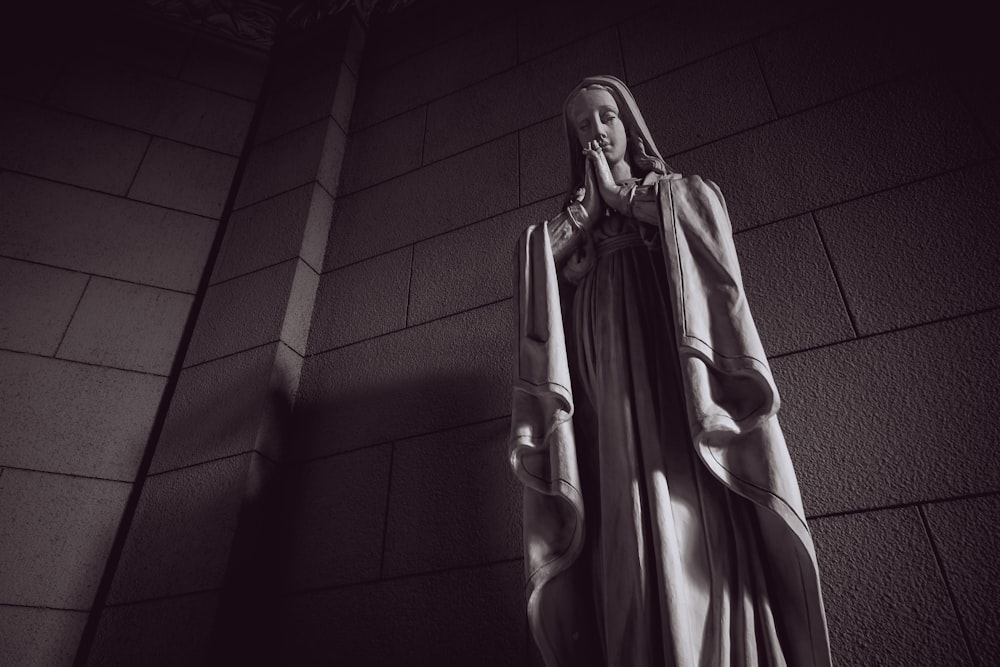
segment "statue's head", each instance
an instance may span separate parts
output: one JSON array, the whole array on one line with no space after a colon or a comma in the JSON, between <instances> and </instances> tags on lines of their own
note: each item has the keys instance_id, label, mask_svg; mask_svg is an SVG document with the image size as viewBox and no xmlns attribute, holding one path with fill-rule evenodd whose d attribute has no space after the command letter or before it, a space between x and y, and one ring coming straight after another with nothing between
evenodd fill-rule
<instances>
[{"instance_id":1,"label":"statue's head","mask_svg":"<svg viewBox=\"0 0 1000 667\"><path fill-rule=\"evenodd\" d=\"M671 171L658 152L632 95L623 82L611 75L587 77L575 87L567 98L563 109L570 154L570 194L583 183L585 164L582 148L588 142L597 139L603 144L606 157L611 165L620 160L627 160L635 176L641 178L650 172L665 174Z\"/></svg>"}]
</instances>

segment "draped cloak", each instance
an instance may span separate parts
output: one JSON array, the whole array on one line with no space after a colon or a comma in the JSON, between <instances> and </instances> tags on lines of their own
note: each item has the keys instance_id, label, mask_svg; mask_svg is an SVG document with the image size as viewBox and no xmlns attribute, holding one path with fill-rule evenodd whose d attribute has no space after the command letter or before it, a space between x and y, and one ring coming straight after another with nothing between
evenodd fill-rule
<instances>
[{"instance_id":1,"label":"draped cloak","mask_svg":"<svg viewBox=\"0 0 1000 667\"><path fill-rule=\"evenodd\" d=\"M660 214L659 233L674 331L671 351L678 360L691 448L696 458L729 492L750 500L760 528L760 559L767 571L769 605L780 612L775 616L785 663L794 667L830 664L829 646L815 554L790 458L777 419L779 396L746 300L724 199L714 184L699 177L672 174L656 183ZM529 228L518 242L517 335L517 365L512 408L511 463L524 488L524 540L528 612L531 631L548 666L593 665L593 647L585 637L594 631L589 586L579 571L587 520L573 420L574 400L556 269L545 223Z\"/></svg>"}]
</instances>

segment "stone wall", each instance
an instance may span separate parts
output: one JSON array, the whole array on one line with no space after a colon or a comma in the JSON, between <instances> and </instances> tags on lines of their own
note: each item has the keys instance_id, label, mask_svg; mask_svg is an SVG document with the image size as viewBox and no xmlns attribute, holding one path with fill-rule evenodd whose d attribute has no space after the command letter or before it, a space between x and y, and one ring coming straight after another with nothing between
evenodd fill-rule
<instances>
[{"instance_id":1,"label":"stone wall","mask_svg":"<svg viewBox=\"0 0 1000 667\"><path fill-rule=\"evenodd\" d=\"M266 59L259 53L236 51L190 33L168 31L139 21L126 30L57 4L8 15L14 33L6 40L0 118L0 454L0 663L11 665L70 665L76 652L137 480L144 478L144 458L162 420L180 347L192 322L189 318L223 212L266 68Z\"/></svg>"},{"instance_id":2,"label":"stone wall","mask_svg":"<svg viewBox=\"0 0 1000 667\"><path fill-rule=\"evenodd\" d=\"M505 458L513 352L513 246L521 230L556 213L568 183L560 107L572 84L588 74L614 74L629 83L670 165L717 181L727 198L751 305L783 397L782 419L818 548L836 664L991 664L1000 660L997 623L1000 475L992 410L998 388L1000 119L987 23L970 13L792 3L544 2L479 3L423 0L364 29L352 18L306 38L280 38L271 58L188 32L80 18L49 24L42 10L28 17L29 38L13 42L19 66L3 69L0 112L0 664L119 664L537 664L524 611L520 492Z\"/></svg>"},{"instance_id":3,"label":"stone wall","mask_svg":"<svg viewBox=\"0 0 1000 667\"><path fill-rule=\"evenodd\" d=\"M998 380L998 176L995 98L983 93L989 72L969 49L976 23L967 15L949 22L911 7L877 10L839 4L816 10L794 3L558 3L490 4L490 9L425 0L371 29L317 301L298 403L284 602L281 607L282 650L302 663L339 659L349 664L396 665L417 654L430 664L522 665L534 659L523 611L519 492L505 460L512 354L512 248L520 230L555 213L567 184L560 108L571 86L584 75L606 72L627 80L672 167L712 178L726 194L751 303L785 402L781 414L819 551L835 660L839 664L988 664L1000 654L995 632L998 569L988 556L997 549L1000 476L994 450L998 432L990 415Z\"/></svg>"}]
</instances>

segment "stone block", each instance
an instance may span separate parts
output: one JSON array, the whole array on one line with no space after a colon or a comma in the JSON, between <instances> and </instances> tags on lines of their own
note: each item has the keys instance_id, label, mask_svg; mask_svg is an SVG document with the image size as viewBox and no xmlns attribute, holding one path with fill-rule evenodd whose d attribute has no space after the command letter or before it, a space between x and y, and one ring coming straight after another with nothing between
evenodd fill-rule
<instances>
[{"instance_id":1,"label":"stone block","mask_svg":"<svg viewBox=\"0 0 1000 667\"><path fill-rule=\"evenodd\" d=\"M503 302L307 358L305 363L295 419L301 430L295 457L309 458L499 417L509 414L513 323L511 303Z\"/></svg>"},{"instance_id":2,"label":"stone block","mask_svg":"<svg viewBox=\"0 0 1000 667\"><path fill-rule=\"evenodd\" d=\"M511 13L511 6L503 3L477 3L473 4L448 0L423 0L381 17L372 29L364 55L364 69L368 72L376 72L419 55L435 47L443 48L446 42L457 40L489 23L495 23Z\"/></svg>"},{"instance_id":3,"label":"stone block","mask_svg":"<svg viewBox=\"0 0 1000 667\"><path fill-rule=\"evenodd\" d=\"M309 345L309 354L314 354L400 329L406 326L408 295L411 271L412 248L404 248L322 275L320 282Z\"/></svg>"},{"instance_id":4,"label":"stone block","mask_svg":"<svg viewBox=\"0 0 1000 667\"><path fill-rule=\"evenodd\" d=\"M62 49L54 49L31 39L29 35L21 35L25 38L20 44L8 42L4 46L14 46L14 50L7 51L7 53L15 53L20 60L17 67L5 67L0 72L0 84L7 97L36 102L44 102L55 81L64 69L67 57Z\"/></svg>"},{"instance_id":5,"label":"stone block","mask_svg":"<svg viewBox=\"0 0 1000 667\"><path fill-rule=\"evenodd\" d=\"M97 59L80 59L59 80L49 98L57 107L115 124L236 156L240 154L253 112L254 103L177 80L159 76Z\"/></svg>"},{"instance_id":6,"label":"stone block","mask_svg":"<svg viewBox=\"0 0 1000 667\"><path fill-rule=\"evenodd\" d=\"M252 454L245 454L178 470L151 475L146 480L108 597L108 603L112 605L192 592L202 592L222 587L230 558L232 545L245 495Z\"/></svg>"},{"instance_id":7,"label":"stone block","mask_svg":"<svg viewBox=\"0 0 1000 667\"><path fill-rule=\"evenodd\" d=\"M858 3L846 3L829 8L803 21L763 36L755 43L760 61L778 112L785 115L840 97L893 78L903 73L928 64L931 59L930 52L923 50L929 35L925 35L918 19L921 9L911 6L895 11Z\"/></svg>"},{"instance_id":8,"label":"stone block","mask_svg":"<svg viewBox=\"0 0 1000 667\"><path fill-rule=\"evenodd\" d=\"M50 474L25 470L5 469L0 477L0 504L4 509L0 516L0 600L7 604L86 610L92 605L130 488L127 483Z\"/></svg>"},{"instance_id":9,"label":"stone block","mask_svg":"<svg viewBox=\"0 0 1000 667\"><path fill-rule=\"evenodd\" d=\"M285 588L294 590L341 585L376 579L380 576L386 508L391 460L390 444L293 466L287 473L287 498L285 536L282 540L286 550L282 579Z\"/></svg>"},{"instance_id":10,"label":"stone block","mask_svg":"<svg viewBox=\"0 0 1000 667\"><path fill-rule=\"evenodd\" d=\"M482 667L512 667L525 664L527 631L522 564L518 561L484 567L296 595L287 598L281 605L280 650L291 664L362 664L372 667L388 667L411 663L416 655L425 664L476 665Z\"/></svg>"},{"instance_id":11,"label":"stone block","mask_svg":"<svg viewBox=\"0 0 1000 667\"><path fill-rule=\"evenodd\" d=\"M334 96L331 115L345 134L349 129L356 97L357 77L346 64L342 64L339 71L338 84Z\"/></svg>"},{"instance_id":12,"label":"stone block","mask_svg":"<svg viewBox=\"0 0 1000 667\"><path fill-rule=\"evenodd\" d=\"M0 639L0 663L7 665L15 665L23 667L70 667L73 662L87 618L87 612L25 607L0 606L0 625L3 629Z\"/></svg>"},{"instance_id":13,"label":"stone block","mask_svg":"<svg viewBox=\"0 0 1000 667\"><path fill-rule=\"evenodd\" d=\"M368 73L360 80L353 122L355 128L365 127L422 105L516 65L515 27L513 19L503 19L483 26L457 38L423 52L376 73Z\"/></svg>"},{"instance_id":14,"label":"stone block","mask_svg":"<svg viewBox=\"0 0 1000 667\"><path fill-rule=\"evenodd\" d=\"M59 181L121 195L126 193L149 141L148 135L100 122L11 100L0 100L0 167L28 173Z\"/></svg>"},{"instance_id":15,"label":"stone block","mask_svg":"<svg viewBox=\"0 0 1000 667\"><path fill-rule=\"evenodd\" d=\"M142 665L153 667L206 664L213 626L220 604L219 593L211 592L154 601L107 607L103 609L88 664L93 666L116 665Z\"/></svg>"},{"instance_id":16,"label":"stone block","mask_svg":"<svg viewBox=\"0 0 1000 667\"><path fill-rule=\"evenodd\" d=\"M517 238L528 225L540 223L559 212L562 197L554 197L419 243L414 246L413 268L410 283L408 321L410 325L452 314L510 297L513 293Z\"/></svg>"},{"instance_id":17,"label":"stone block","mask_svg":"<svg viewBox=\"0 0 1000 667\"><path fill-rule=\"evenodd\" d=\"M0 173L0 253L9 257L33 261L88 273L193 293L197 287L214 236L215 224L205 218L10 173Z\"/></svg>"},{"instance_id":18,"label":"stone block","mask_svg":"<svg viewBox=\"0 0 1000 667\"><path fill-rule=\"evenodd\" d=\"M521 486L513 475L506 455L510 426L508 418L398 442L395 446L386 532L384 576L389 577L515 559L521 557Z\"/></svg>"},{"instance_id":19,"label":"stone block","mask_svg":"<svg viewBox=\"0 0 1000 667\"><path fill-rule=\"evenodd\" d=\"M327 21L310 35L300 39L283 41L280 55L276 53L272 64L274 91L280 91L303 79L315 76L325 76L329 79L335 78L342 64L347 66L356 77L359 71L359 61L364 47L367 30L356 13L346 12L331 21Z\"/></svg>"},{"instance_id":20,"label":"stone block","mask_svg":"<svg viewBox=\"0 0 1000 667\"><path fill-rule=\"evenodd\" d=\"M992 83L997 79L997 69L990 55L992 39L988 38L977 43L971 42L978 49L986 51L983 55L977 54L967 57L964 49L957 51L957 57L952 56L956 62L949 67L949 74L980 125L988 135L994 147L1000 146L1000 92ZM982 21L981 29L992 29L992 20Z\"/></svg>"},{"instance_id":21,"label":"stone block","mask_svg":"<svg viewBox=\"0 0 1000 667\"><path fill-rule=\"evenodd\" d=\"M306 220L300 252L300 258L318 273L323 270L334 205L334 199L324 190L320 187L313 187L313 194Z\"/></svg>"},{"instance_id":22,"label":"stone block","mask_svg":"<svg viewBox=\"0 0 1000 667\"><path fill-rule=\"evenodd\" d=\"M288 298L288 302L280 333L278 338L299 355L305 355L309 335L310 323L312 318L320 277L314 270L302 261L298 261L295 270Z\"/></svg>"},{"instance_id":23,"label":"stone block","mask_svg":"<svg viewBox=\"0 0 1000 667\"><path fill-rule=\"evenodd\" d=\"M776 117L752 48L748 45L732 49L633 87L632 91L661 153L671 155L762 124Z\"/></svg>"},{"instance_id":24,"label":"stone block","mask_svg":"<svg viewBox=\"0 0 1000 667\"><path fill-rule=\"evenodd\" d=\"M545 2L522 3L518 15L518 35L517 39L519 62L524 62L606 28L614 22L620 21L657 4L656 0L624 0L615 4L615 17L608 17L606 6L597 0L552 0Z\"/></svg>"},{"instance_id":25,"label":"stone block","mask_svg":"<svg viewBox=\"0 0 1000 667\"><path fill-rule=\"evenodd\" d=\"M426 116L426 107L419 107L368 128L351 133L348 139L340 190L341 194L347 194L418 168L421 164Z\"/></svg>"},{"instance_id":26,"label":"stone block","mask_svg":"<svg viewBox=\"0 0 1000 667\"><path fill-rule=\"evenodd\" d=\"M1000 570L996 556L1000 549L1000 537L995 529L1000 518L1000 497L994 495L984 497L930 504L924 507L925 513L949 588L954 596L958 611L971 640L974 663L983 665L996 664L1000 659L1000 639L996 630L1000 625L1000 615L996 603L1000 596Z\"/></svg>"},{"instance_id":27,"label":"stone block","mask_svg":"<svg viewBox=\"0 0 1000 667\"><path fill-rule=\"evenodd\" d=\"M249 100L257 100L267 72L268 56L254 50L227 43L218 42L208 38L203 38L195 45L180 74L182 80L193 83Z\"/></svg>"},{"instance_id":28,"label":"stone block","mask_svg":"<svg viewBox=\"0 0 1000 667\"><path fill-rule=\"evenodd\" d=\"M990 153L966 112L939 78L906 79L800 113L674 157L671 164L686 173L698 173L719 183L725 193L735 228L743 229L827 206L985 159Z\"/></svg>"},{"instance_id":29,"label":"stone block","mask_svg":"<svg viewBox=\"0 0 1000 667\"><path fill-rule=\"evenodd\" d=\"M330 117L332 113L337 91L343 83L346 69L342 66L331 73L326 71L286 84L276 93L269 96L264 103L265 107L255 139L255 144L261 144L291 131ZM350 85L353 91L353 76L347 73L350 78L346 85Z\"/></svg>"},{"instance_id":30,"label":"stone block","mask_svg":"<svg viewBox=\"0 0 1000 667\"><path fill-rule=\"evenodd\" d=\"M322 120L255 147L249 158L236 201L236 208L241 208L317 180L318 169L324 148L328 126L332 121Z\"/></svg>"},{"instance_id":31,"label":"stone block","mask_svg":"<svg viewBox=\"0 0 1000 667\"><path fill-rule=\"evenodd\" d=\"M740 233L735 239L748 299L765 349L769 355L776 355L852 339L855 335L835 277L812 218L806 215Z\"/></svg>"},{"instance_id":32,"label":"stone block","mask_svg":"<svg viewBox=\"0 0 1000 667\"><path fill-rule=\"evenodd\" d=\"M622 49L629 84L639 83L740 44L777 27L788 24L811 11L809 6L787 0L765 3L725 0L715 3L691 3L675 6L661 6L641 13L620 25Z\"/></svg>"},{"instance_id":33,"label":"stone block","mask_svg":"<svg viewBox=\"0 0 1000 667\"><path fill-rule=\"evenodd\" d=\"M45 355L54 355L87 283L88 275L15 260L0 258L0 312L6 313L0 323L0 347L7 349Z\"/></svg>"},{"instance_id":34,"label":"stone block","mask_svg":"<svg viewBox=\"0 0 1000 667\"><path fill-rule=\"evenodd\" d=\"M275 383L275 357L280 343L259 347L190 368L182 369L150 470L153 474L257 450L274 460L280 456L280 450L258 440L266 414L289 408Z\"/></svg>"},{"instance_id":35,"label":"stone block","mask_svg":"<svg viewBox=\"0 0 1000 667\"><path fill-rule=\"evenodd\" d=\"M834 664L903 666L918 665L968 664L968 652L925 530L915 507L819 519L810 522L817 549Z\"/></svg>"},{"instance_id":36,"label":"stone block","mask_svg":"<svg viewBox=\"0 0 1000 667\"><path fill-rule=\"evenodd\" d=\"M370 257L515 208L517 203L516 139L512 136L494 142L337 200L324 268L330 270Z\"/></svg>"},{"instance_id":37,"label":"stone block","mask_svg":"<svg viewBox=\"0 0 1000 667\"><path fill-rule=\"evenodd\" d=\"M435 161L560 113L565 98L572 86L585 76L598 72L623 77L623 72L616 32L612 29L592 36L435 101L429 104L424 154L424 163Z\"/></svg>"},{"instance_id":38,"label":"stone block","mask_svg":"<svg viewBox=\"0 0 1000 667\"><path fill-rule=\"evenodd\" d=\"M302 246L303 233L309 219L313 203L321 189L314 184L307 184L288 192L236 211L231 215L211 281L214 284L289 260L298 256Z\"/></svg>"},{"instance_id":39,"label":"stone block","mask_svg":"<svg viewBox=\"0 0 1000 667\"><path fill-rule=\"evenodd\" d=\"M957 315L1000 305L1000 279L995 268L1000 265L1000 233L995 222L1000 218L1000 170L994 163L947 174L817 212L816 216L860 334L868 334Z\"/></svg>"},{"instance_id":40,"label":"stone block","mask_svg":"<svg viewBox=\"0 0 1000 667\"><path fill-rule=\"evenodd\" d=\"M990 413L1000 372L1000 342L993 333L1000 324L1000 312L995 312L920 327L784 357L771 363L782 398L782 422L795 465L806 509L811 514L856 510L1000 489L1000 471L992 446L999 434L996 423L982 417Z\"/></svg>"},{"instance_id":41,"label":"stone block","mask_svg":"<svg viewBox=\"0 0 1000 667\"><path fill-rule=\"evenodd\" d=\"M561 113L557 116L520 130L518 134L518 156L520 204L530 204L544 198L567 193L569 186L569 147L564 123Z\"/></svg>"},{"instance_id":42,"label":"stone block","mask_svg":"<svg viewBox=\"0 0 1000 667\"><path fill-rule=\"evenodd\" d=\"M144 451L166 379L150 375L97 367L9 352L0 352L0 422L5 426L0 432L0 462L16 467L129 481L133 479Z\"/></svg>"},{"instance_id":43,"label":"stone block","mask_svg":"<svg viewBox=\"0 0 1000 667\"><path fill-rule=\"evenodd\" d=\"M288 299L299 260L295 259L212 286L207 291L184 364L187 367L255 347L275 342L279 339L288 303Z\"/></svg>"},{"instance_id":44,"label":"stone block","mask_svg":"<svg viewBox=\"0 0 1000 667\"><path fill-rule=\"evenodd\" d=\"M95 31L87 42L88 50L122 64L172 78L177 77L189 56L194 40L193 33L177 29L177 24L165 24L133 17L121 17L115 21L91 21L88 27Z\"/></svg>"},{"instance_id":45,"label":"stone block","mask_svg":"<svg viewBox=\"0 0 1000 667\"><path fill-rule=\"evenodd\" d=\"M237 162L233 157L154 137L129 192L130 198L214 218L218 218L222 214L225 203L231 189Z\"/></svg>"},{"instance_id":46,"label":"stone block","mask_svg":"<svg viewBox=\"0 0 1000 667\"><path fill-rule=\"evenodd\" d=\"M331 117L327 122L327 130L323 140L322 150L317 171L316 179L331 195L337 196L340 176L346 145L346 135Z\"/></svg>"},{"instance_id":47,"label":"stone block","mask_svg":"<svg viewBox=\"0 0 1000 667\"><path fill-rule=\"evenodd\" d=\"M170 371L193 299L191 295L102 278L94 277L90 281L57 353L59 358L167 376Z\"/></svg>"}]
</instances>

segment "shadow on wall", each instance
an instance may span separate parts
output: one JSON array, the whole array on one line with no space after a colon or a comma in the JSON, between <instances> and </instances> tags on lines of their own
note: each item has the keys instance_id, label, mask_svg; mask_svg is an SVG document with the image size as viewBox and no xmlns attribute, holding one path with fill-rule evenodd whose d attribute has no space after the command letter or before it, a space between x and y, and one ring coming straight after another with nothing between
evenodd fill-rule
<instances>
[{"instance_id":1,"label":"shadow on wall","mask_svg":"<svg viewBox=\"0 0 1000 667\"><path fill-rule=\"evenodd\" d=\"M521 556L521 493L508 467L506 453L508 418L501 413L478 423L471 416L495 411L491 378L471 370L452 374L437 372L388 385L368 384L364 391L333 400L303 399L295 408L293 444L299 461L285 465L279 536L280 620L279 654L297 664L342 661L346 664L404 664L417 654L430 664L451 662L457 656L476 656L478 664L517 664L523 662L526 637ZM497 627L496 637L487 640L482 633L486 617ZM450 413L451 421L435 433L419 425L444 424L442 415ZM460 394L464 410L452 409ZM390 443L384 435L391 430L397 433Z\"/></svg>"}]
</instances>

